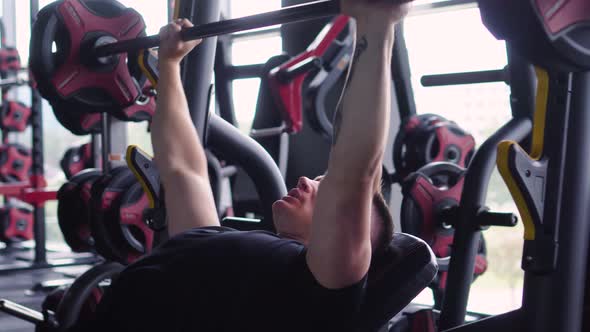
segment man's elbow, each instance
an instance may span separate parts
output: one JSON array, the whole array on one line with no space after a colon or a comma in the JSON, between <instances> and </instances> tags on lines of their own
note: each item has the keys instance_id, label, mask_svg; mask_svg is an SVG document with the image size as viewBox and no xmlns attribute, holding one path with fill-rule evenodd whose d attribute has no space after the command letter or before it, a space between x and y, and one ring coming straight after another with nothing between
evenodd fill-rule
<instances>
[{"instance_id":1,"label":"man's elbow","mask_svg":"<svg viewBox=\"0 0 590 332\"><path fill-rule=\"evenodd\" d=\"M163 168L157 165L160 173L161 181L164 185L168 184L168 185L176 183L189 182L197 181L208 182L208 175L206 171L202 172L193 167L187 165L177 164L169 164Z\"/></svg>"}]
</instances>

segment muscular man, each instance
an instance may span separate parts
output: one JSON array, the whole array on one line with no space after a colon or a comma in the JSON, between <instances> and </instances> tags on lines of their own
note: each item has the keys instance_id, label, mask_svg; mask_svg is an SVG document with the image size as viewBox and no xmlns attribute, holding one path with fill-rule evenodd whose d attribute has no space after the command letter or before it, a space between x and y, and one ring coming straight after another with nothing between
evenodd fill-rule
<instances>
[{"instance_id":1,"label":"muscular man","mask_svg":"<svg viewBox=\"0 0 590 332\"><path fill-rule=\"evenodd\" d=\"M394 26L407 12L406 5L394 5L391 0L341 0L343 13L355 18L357 27L356 50L347 88L335 120L334 140L327 175L314 180L302 177L297 186L272 206L277 234L262 232L241 232L221 227L209 184L205 154L189 115L180 77L180 62L199 42L182 42L179 37L180 29L191 26L187 20L179 20L162 29L159 56L160 73L158 109L152 123L152 137L156 163L165 189L170 239L151 254L126 269L112 286L101 304L98 325L102 330L145 331L346 331L355 329L371 263L390 242L393 230L391 217L380 195L381 164L388 133L391 92L390 64L394 38Z\"/></svg>"}]
</instances>

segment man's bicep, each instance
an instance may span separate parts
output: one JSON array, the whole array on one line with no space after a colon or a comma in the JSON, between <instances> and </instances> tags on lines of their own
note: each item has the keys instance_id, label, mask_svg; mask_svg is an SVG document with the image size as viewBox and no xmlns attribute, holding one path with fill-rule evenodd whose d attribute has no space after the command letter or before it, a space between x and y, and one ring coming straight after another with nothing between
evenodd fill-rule
<instances>
[{"instance_id":1,"label":"man's bicep","mask_svg":"<svg viewBox=\"0 0 590 332\"><path fill-rule=\"evenodd\" d=\"M180 173L167 176L164 182L165 196L168 227L169 235L173 236L193 228L212 226L220 226L216 207L210 185L207 179L194 173L187 172L186 174Z\"/></svg>"},{"instance_id":2,"label":"man's bicep","mask_svg":"<svg viewBox=\"0 0 590 332\"><path fill-rule=\"evenodd\" d=\"M367 273L371 255L370 228L371 203L373 187L373 181L357 179L348 179L344 181L332 178L329 172L322 182L319 189L312 222L312 231L307 258L308 266L318 282L325 287L334 289L347 287L361 280Z\"/></svg>"}]
</instances>

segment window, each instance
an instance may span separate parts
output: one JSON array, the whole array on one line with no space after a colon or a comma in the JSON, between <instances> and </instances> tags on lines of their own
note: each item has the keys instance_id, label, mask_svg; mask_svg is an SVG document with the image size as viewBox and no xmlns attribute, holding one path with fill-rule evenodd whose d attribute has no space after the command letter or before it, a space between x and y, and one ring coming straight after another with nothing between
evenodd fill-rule
<instances>
[{"instance_id":1,"label":"window","mask_svg":"<svg viewBox=\"0 0 590 332\"><path fill-rule=\"evenodd\" d=\"M473 134L479 145L488 137L511 118L509 99L510 88L503 83L440 87L422 87L419 80L423 75L505 68L507 61L505 44L494 39L481 22L479 12L476 8L410 17L406 20L405 31L411 68L413 85L418 113L435 113L457 122L460 126ZM472 287L469 302L469 310L493 314L502 313L520 307L521 301L523 272L520 268L523 230L521 225L508 229L496 227L484 232L487 244L489 268L487 272L476 281ZM494 211L518 213L510 195L498 173L494 172L488 191L487 205Z\"/></svg>"},{"instance_id":2,"label":"window","mask_svg":"<svg viewBox=\"0 0 590 332\"><path fill-rule=\"evenodd\" d=\"M275 32L254 37L236 38L232 44L232 59L233 65L245 65L250 64L265 63L269 58L280 54L282 50L282 44L279 32ZM239 80L233 82L233 88L235 112L239 127L243 132L249 133L255 113L260 82L258 78ZM230 0L230 13L231 17L240 17L280 9L281 5L280 0L267 0L263 1L245 0Z\"/></svg>"}]
</instances>

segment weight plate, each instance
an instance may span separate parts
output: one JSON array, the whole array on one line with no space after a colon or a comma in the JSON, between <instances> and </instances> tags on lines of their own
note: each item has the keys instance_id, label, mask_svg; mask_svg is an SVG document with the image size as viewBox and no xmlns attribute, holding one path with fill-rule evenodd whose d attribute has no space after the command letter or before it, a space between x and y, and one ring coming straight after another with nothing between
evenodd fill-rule
<instances>
[{"instance_id":1,"label":"weight plate","mask_svg":"<svg viewBox=\"0 0 590 332\"><path fill-rule=\"evenodd\" d=\"M58 222L65 241L74 252L89 252L94 250L94 241L91 235L88 217L88 205L85 201L82 194L83 186L87 183L91 182L99 178L101 174L100 170L88 169L77 174L73 177L60 188L57 194L58 202Z\"/></svg>"}]
</instances>

